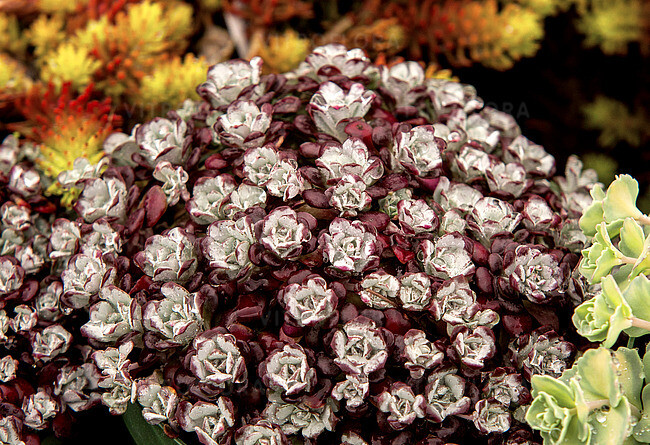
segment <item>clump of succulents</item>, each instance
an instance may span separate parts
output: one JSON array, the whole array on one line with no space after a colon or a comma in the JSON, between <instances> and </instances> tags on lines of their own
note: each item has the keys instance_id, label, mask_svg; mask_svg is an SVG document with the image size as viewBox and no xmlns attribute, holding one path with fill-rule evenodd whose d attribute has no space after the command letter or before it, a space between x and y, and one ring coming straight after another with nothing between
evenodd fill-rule
<instances>
[{"instance_id":1,"label":"clump of succulents","mask_svg":"<svg viewBox=\"0 0 650 445\"><path fill-rule=\"evenodd\" d=\"M599 183L591 191L593 201L585 210L578 223L590 242L583 251L578 269L591 289L583 303L576 307L572 319L578 333L590 341L603 344L600 348L588 350L571 368L559 370L557 375L535 376L531 379L533 401L526 415L526 421L543 436L544 444L575 443L597 444L602 443L631 444L650 442L650 348L646 340L650 329L649 297L650 293L650 266L648 255L650 218L637 208L638 183L629 175L621 175L605 190ZM623 338L627 338L627 347L606 349L622 343ZM645 355L639 352L645 343Z\"/></svg>"},{"instance_id":2,"label":"clump of succulents","mask_svg":"<svg viewBox=\"0 0 650 445\"><path fill-rule=\"evenodd\" d=\"M101 404L116 415L136 403L148 423L162 426L168 435L203 444L310 443L539 443L523 419L531 399L530 380L560 376L573 366L578 337L565 320L596 289L573 273L588 238L580 236L579 215L601 196L593 174L571 157L563 177L555 177L555 161L543 148L523 137L513 117L484 105L472 86L445 80L425 79L422 66L408 61L390 68L372 65L363 52L332 45L317 48L294 73L261 75L261 59L231 61L213 66L197 90L203 99L136 127L131 134L115 133L106 140L101 163L79 160L57 180L76 192L71 209L53 206L41 195L48 182L13 136L0 145L2 252L0 259L0 392L2 396L0 438L11 445L36 440L39 431L50 429L62 436L74 413Z\"/></svg>"}]
</instances>

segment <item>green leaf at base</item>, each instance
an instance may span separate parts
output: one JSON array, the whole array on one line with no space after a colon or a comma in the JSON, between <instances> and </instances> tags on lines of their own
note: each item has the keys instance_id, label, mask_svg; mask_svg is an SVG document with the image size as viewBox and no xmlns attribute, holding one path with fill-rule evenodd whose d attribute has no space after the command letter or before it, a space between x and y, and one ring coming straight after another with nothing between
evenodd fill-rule
<instances>
[{"instance_id":1,"label":"green leaf at base","mask_svg":"<svg viewBox=\"0 0 650 445\"><path fill-rule=\"evenodd\" d=\"M139 405L129 404L126 413L122 416L126 426L134 441L138 445L185 445L185 443L179 439L172 439L165 434L161 426L157 425L151 425L143 418L141 409Z\"/></svg>"}]
</instances>

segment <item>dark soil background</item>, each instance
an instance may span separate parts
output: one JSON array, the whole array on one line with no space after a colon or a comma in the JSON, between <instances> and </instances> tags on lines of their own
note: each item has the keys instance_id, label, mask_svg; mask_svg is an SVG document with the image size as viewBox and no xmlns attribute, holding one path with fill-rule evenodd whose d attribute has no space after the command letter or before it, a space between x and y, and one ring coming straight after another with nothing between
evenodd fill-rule
<instances>
[{"instance_id":1,"label":"dark soil background","mask_svg":"<svg viewBox=\"0 0 650 445\"><path fill-rule=\"evenodd\" d=\"M619 166L618 173L630 173L640 182L641 194L647 194L650 183L650 173L647 168L650 157L650 146L633 147L622 142L612 149L604 149L596 143L600 132L586 129L581 107L601 95L612 97L623 102L631 108L636 104L648 104L650 93L648 80L650 63L640 52L639 47L631 44L627 56L606 56L598 48L588 49L583 48L583 37L574 27L575 16L569 13L546 19L545 27L546 33L540 49L535 57L521 60L510 70L502 72L476 67L453 70L462 82L474 85L487 104L513 115L522 128L522 133L533 141L543 146L557 158L558 174L563 174L563 165L570 154L604 153L615 159Z\"/></svg>"}]
</instances>

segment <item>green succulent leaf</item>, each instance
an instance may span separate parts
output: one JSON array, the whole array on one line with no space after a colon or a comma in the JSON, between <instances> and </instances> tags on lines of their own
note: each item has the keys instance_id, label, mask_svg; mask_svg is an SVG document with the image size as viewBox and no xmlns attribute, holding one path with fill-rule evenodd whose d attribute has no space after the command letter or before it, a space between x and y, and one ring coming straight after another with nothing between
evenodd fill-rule
<instances>
[{"instance_id":1,"label":"green succulent leaf","mask_svg":"<svg viewBox=\"0 0 650 445\"><path fill-rule=\"evenodd\" d=\"M620 240L618 248L625 256L637 258L644 252L645 240L645 236L642 228L634 218L626 218L624 221L620 231Z\"/></svg>"},{"instance_id":2,"label":"green succulent leaf","mask_svg":"<svg viewBox=\"0 0 650 445\"><path fill-rule=\"evenodd\" d=\"M579 334L594 342L604 342L602 346L609 347L614 345L622 331L627 331L632 327L632 310L624 299L619 287L612 276L606 276L602 281L602 291L593 298L581 304L575 309L572 320Z\"/></svg>"},{"instance_id":3,"label":"green succulent leaf","mask_svg":"<svg viewBox=\"0 0 650 445\"><path fill-rule=\"evenodd\" d=\"M605 223L600 223L595 230L597 230L593 243L589 248L582 251L583 258L579 266L580 272L592 283L596 283L600 282L602 278L610 273L614 267L623 264L621 258L621 254L613 244L611 240Z\"/></svg>"},{"instance_id":4,"label":"green succulent leaf","mask_svg":"<svg viewBox=\"0 0 650 445\"><path fill-rule=\"evenodd\" d=\"M637 208L636 203L639 191L639 187L637 181L629 175L620 175L609 186L605 197L602 202L603 214L604 220L609 223L618 220L628 218L626 217L638 218L644 214Z\"/></svg>"},{"instance_id":5,"label":"green succulent leaf","mask_svg":"<svg viewBox=\"0 0 650 445\"><path fill-rule=\"evenodd\" d=\"M633 431L633 435L635 439L643 443L650 443L650 385L647 385L643 388L642 395L643 406L647 408L643 410L641 418L636 425ZM644 366L645 364L645 356L644 358ZM646 352L646 358L648 355Z\"/></svg>"},{"instance_id":6,"label":"green succulent leaf","mask_svg":"<svg viewBox=\"0 0 650 445\"><path fill-rule=\"evenodd\" d=\"M573 316L573 321L579 333L592 341L603 341L603 346L610 347L616 342L621 332L632 326L631 318L632 312L624 298L616 282L612 276L606 276L601 283L602 291L593 298L577 307Z\"/></svg>"},{"instance_id":7,"label":"green succulent leaf","mask_svg":"<svg viewBox=\"0 0 650 445\"><path fill-rule=\"evenodd\" d=\"M605 348L611 348L616 343L621 332L631 328L632 322L628 310L627 312L623 306L619 306L614 312L614 313L610 319L610 325L607 337L602 344Z\"/></svg>"},{"instance_id":8,"label":"green succulent leaf","mask_svg":"<svg viewBox=\"0 0 650 445\"><path fill-rule=\"evenodd\" d=\"M165 434L161 426L149 424L144 418L140 406L133 404L129 404L125 413L122 417L133 440L138 445L185 445L185 443L179 439L172 439Z\"/></svg>"},{"instance_id":9,"label":"green succulent leaf","mask_svg":"<svg viewBox=\"0 0 650 445\"><path fill-rule=\"evenodd\" d=\"M650 379L650 343L646 346L646 350L642 360L643 364L643 368L645 376ZM645 401L644 402L644 406L646 406Z\"/></svg>"},{"instance_id":10,"label":"green succulent leaf","mask_svg":"<svg viewBox=\"0 0 650 445\"><path fill-rule=\"evenodd\" d=\"M645 374L643 364L637 350L622 347L614 352L614 361L615 371L618 376L618 380L622 393L630 403L640 410L642 409L641 396Z\"/></svg>"},{"instance_id":11,"label":"green succulent leaf","mask_svg":"<svg viewBox=\"0 0 650 445\"><path fill-rule=\"evenodd\" d=\"M580 387L584 392L584 398L586 402L590 402L608 399L610 406L618 406L622 396L621 391L613 361L611 351L600 346L599 348L586 351L582 357L578 359L574 365L578 368L577 376L579 379Z\"/></svg>"},{"instance_id":12,"label":"green succulent leaf","mask_svg":"<svg viewBox=\"0 0 650 445\"><path fill-rule=\"evenodd\" d=\"M544 375L534 375L531 380L533 397L537 397L540 393L545 393L553 398L560 407L567 408L574 408L575 406L574 396L569 386L560 380Z\"/></svg>"},{"instance_id":13,"label":"green succulent leaf","mask_svg":"<svg viewBox=\"0 0 650 445\"><path fill-rule=\"evenodd\" d=\"M594 236L596 232L596 226L604 220L602 201L605 197L605 193L602 184L597 183L590 192L593 200L591 205L585 209L579 221L579 225L581 229L586 236Z\"/></svg>"},{"instance_id":14,"label":"green succulent leaf","mask_svg":"<svg viewBox=\"0 0 650 445\"><path fill-rule=\"evenodd\" d=\"M610 323L610 316L613 314L609 311L603 311L597 310L596 303L597 297L594 297L575 308L572 320L579 334L584 337L593 342L600 342L606 339L609 331Z\"/></svg>"},{"instance_id":15,"label":"green succulent leaf","mask_svg":"<svg viewBox=\"0 0 650 445\"><path fill-rule=\"evenodd\" d=\"M573 378L570 379L569 386L571 387L576 405L576 412L579 424L584 427L587 426L588 418L591 411L590 407L587 403L585 399L584 390L580 387L579 378ZM584 433L582 433L580 439L584 439Z\"/></svg>"},{"instance_id":16,"label":"green succulent leaf","mask_svg":"<svg viewBox=\"0 0 650 445\"><path fill-rule=\"evenodd\" d=\"M631 423L633 419L629 402L624 396L615 407L605 408L593 411L590 416L589 422L592 427L592 444L611 444L609 445L621 444L626 440Z\"/></svg>"},{"instance_id":17,"label":"green succulent leaf","mask_svg":"<svg viewBox=\"0 0 650 445\"><path fill-rule=\"evenodd\" d=\"M638 256L638 260L630 274L630 279L640 274L650 272L650 234L644 241L643 251Z\"/></svg>"},{"instance_id":18,"label":"green succulent leaf","mask_svg":"<svg viewBox=\"0 0 650 445\"><path fill-rule=\"evenodd\" d=\"M579 437L584 430L581 426L577 417L571 409L559 405L557 399L545 392L540 392L532 402L526 413L525 420L532 428L538 430L544 441L544 444L561 445L569 445L586 443L579 440ZM587 435L589 435L589 429L587 429Z\"/></svg>"},{"instance_id":19,"label":"green succulent leaf","mask_svg":"<svg viewBox=\"0 0 650 445\"><path fill-rule=\"evenodd\" d=\"M639 275L633 279L623 293L623 297L625 301L629 306L633 315L644 320L650 321L650 280L644 275Z\"/></svg>"}]
</instances>

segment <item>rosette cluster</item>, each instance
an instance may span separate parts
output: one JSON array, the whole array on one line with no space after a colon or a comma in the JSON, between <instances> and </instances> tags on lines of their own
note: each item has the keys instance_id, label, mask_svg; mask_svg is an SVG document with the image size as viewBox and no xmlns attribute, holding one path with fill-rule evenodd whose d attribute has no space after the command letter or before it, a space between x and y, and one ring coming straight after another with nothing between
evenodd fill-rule
<instances>
[{"instance_id":1,"label":"rosette cluster","mask_svg":"<svg viewBox=\"0 0 650 445\"><path fill-rule=\"evenodd\" d=\"M114 133L104 144L105 157L97 166L81 159L59 179L76 197L72 211L52 205L42 195L41 176L13 136L0 146L0 226L0 348L1 440L16 445L37 439L38 432L51 427L61 436L76 412L101 404L117 415L136 402L146 420L188 443L217 444L370 443L537 443L524 419L533 375L559 376L572 365L576 350L561 319L594 290L573 273L585 242L577 221L590 202L596 176L572 156L563 177L555 177L555 160L543 148L524 137L512 116L485 106L472 86L425 77L423 67L410 61L389 68L373 65L361 51L330 44L316 49L294 73L261 75L261 59L229 61L212 67L197 91L204 101L186 101L183 108L135 127L131 134Z\"/></svg>"}]
</instances>

